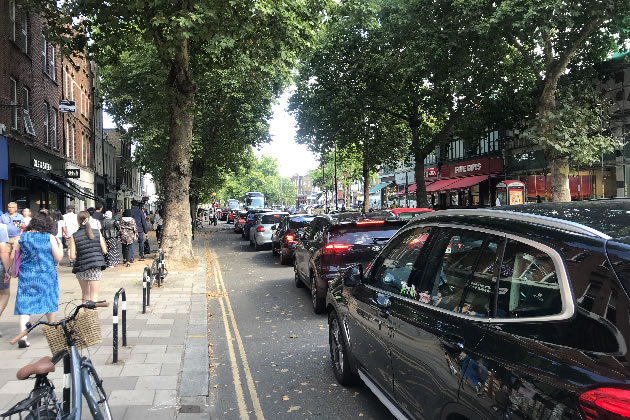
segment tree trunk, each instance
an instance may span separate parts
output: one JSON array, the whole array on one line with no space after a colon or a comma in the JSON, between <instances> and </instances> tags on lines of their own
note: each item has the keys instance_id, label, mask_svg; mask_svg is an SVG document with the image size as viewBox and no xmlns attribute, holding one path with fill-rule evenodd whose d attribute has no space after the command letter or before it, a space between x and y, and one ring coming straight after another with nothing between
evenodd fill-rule
<instances>
[{"instance_id":1,"label":"tree trunk","mask_svg":"<svg viewBox=\"0 0 630 420\"><path fill-rule=\"evenodd\" d=\"M162 246L167 257L174 260L185 260L193 257L192 242L192 230L190 201L190 191L191 171L190 160L192 145L193 111L195 92L195 86L190 69L190 59L187 40L183 38L172 62L169 77L169 86L172 86L169 107L170 119L169 123L170 139L168 149L168 157L165 170L165 180L164 197L165 219Z\"/></svg>"},{"instance_id":2,"label":"tree trunk","mask_svg":"<svg viewBox=\"0 0 630 420\"><path fill-rule=\"evenodd\" d=\"M366 141L364 145L363 156L362 174L363 176L363 212L368 214L369 210L369 203L370 197L369 199L370 182L369 167L368 142Z\"/></svg>"},{"instance_id":3,"label":"tree trunk","mask_svg":"<svg viewBox=\"0 0 630 420\"><path fill-rule=\"evenodd\" d=\"M410 123L410 126L412 134L412 146L415 163L414 172L415 170L416 196L416 207L426 208L429 207L424 176L424 160L427 155L420 143L419 134L419 124Z\"/></svg>"},{"instance_id":4,"label":"tree trunk","mask_svg":"<svg viewBox=\"0 0 630 420\"><path fill-rule=\"evenodd\" d=\"M550 168L552 201L557 202L571 202L571 196L569 186L569 162L567 157L556 157L548 162Z\"/></svg>"}]
</instances>

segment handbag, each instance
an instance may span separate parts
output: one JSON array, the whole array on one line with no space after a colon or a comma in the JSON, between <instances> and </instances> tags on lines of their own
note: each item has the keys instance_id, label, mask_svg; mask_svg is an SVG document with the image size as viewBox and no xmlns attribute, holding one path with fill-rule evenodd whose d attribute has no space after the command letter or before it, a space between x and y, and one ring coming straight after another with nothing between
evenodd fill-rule
<instances>
[{"instance_id":1,"label":"handbag","mask_svg":"<svg viewBox=\"0 0 630 420\"><path fill-rule=\"evenodd\" d=\"M15 257L12 262L8 270L9 275L14 278L17 278L19 275L19 269L21 258L21 250L16 250L15 255Z\"/></svg>"}]
</instances>

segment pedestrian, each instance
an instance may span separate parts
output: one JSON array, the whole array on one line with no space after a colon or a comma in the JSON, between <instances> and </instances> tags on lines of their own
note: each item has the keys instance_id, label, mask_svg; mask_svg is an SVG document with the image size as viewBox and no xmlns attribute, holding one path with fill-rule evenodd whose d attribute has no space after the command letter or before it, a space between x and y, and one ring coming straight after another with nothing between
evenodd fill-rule
<instances>
[{"instance_id":1,"label":"pedestrian","mask_svg":"<svg viewBox=\"0 0 630 420\"><path fill-rule=\"evenodd\" d=\"M77 215L74 213L75 209L74 205L68 205L67 208L67 213L63 215L64 225L65 223L64 230L64 237L66 240L72 236L78 229L78 224Z\"/></svg>"},{"instance_id":2,"label":"pedestrian","mask_svg":"<svg viewBox=\"0 0 630 420\"><path fill-rule=\"evenodd\" d=\"M17 212L18 208L17 203L11 201L7 206L8 212L1 215L0 218L0 223L5 224L7 229L9 240L8 240L10 251L11 251L19 241L21 233L27 227L24 223L24 217Z\"/></svg>"},{"instance_id":3,"label":"pedestrian","mask_svg":"<svg viewBox=\"0 0 630 420\"><path fill-rule=\"evenodd\" d=\"M118 222L113 219L111 211L105 211L102 227L102 231L107 247L107 253L105 256L105 260L108 267L113 267L120 264L119 237L119 229Z\"/></svg>"},{"instance_id":4,"label":"pedestrian","mask_svg":"<svg viewBox=\"0 0 630 420\"><path fill-rule=\"evenodd\" d=\"M156 232L156 238L158 242L161 241L161 237L163 224L164 223L163 216L163 210L161 209L156 212L155 216Z\"/></svg>"},{"instance_id":5,"label":"pedestrian","mask_svg":"<svg viewBox=\"0 0 630 420\"><path fill-rule=\"evenodd\" d=\"M536 195L536 203L542 203L542 200L540 195Z\"/></svg>"},{"instance_id":6,"label":"pedestrian","mask_svg":"<svg viewBox=\"0 0 630 420\"><path fill-rule=\"evenodd\" d=\"M91 207L87 209L87 211L90 217L90 225L91 225L93 229L101 230L101 222L93 217L93 216L96 212L94 207ZM79 227L80 229L80 224Z\"/></svg>"},{"instance_id":7,"label":"pedestrian","mask_svg":"<svg viewBox=\"0 0 630 420\"><path fill-rule=\"evenodd\" d=\"M52 219L46 214L39 212L34 215L28 227L12 250L10 265L15 261L17 251L20 251L20 258L17 290L14 314L18 316L20 331L24 331L31 315L46 314L48 322L54 322L54 314L58 311L59 287L56 265L63 257L63 247L56 237L50 233L54 226ZM20 349L30 346L26 336L18 342Z\"/></svg>"},{"instance_id":8,"label":"pedestrian","mask_svg":"<svg viewBox=\"0 0 630 420\"><path fill-rule=\"evenodd\" d=\"M148 228L145 215L144 214L140 207L142 203L135 201L130 211L131 217L135 220L137 228L138 235L137 239L139 260L144 262L144 235L148 232ZM135 242L131 248L131 259L133 263L135 256Z\"/></svg>"},{"instance_id":9,"label":"pedestrian","mask_svg":"<svg viewBox=\"0 0 630 420\"><path fill-rule=\"evenodd\" d=\"M99 202L97 202L94 209L94 212L91 214L92 218L98 221L102 224L102 222L104 218L103 207L103 203Z\"/></svg>"},{"instance_id":10,"label":"pedestrian","mask_svg":"<svg viewBox=\"0 0 630 420\"><path fill-rule=\"evenodd\" d=\"M53 233L59 240L59 241L63 243L64 237L63 239L65 223L63 216L59 210L55 209L52 210L50 215L52 219L55 224L53 227Z\"/></svg>"},{"instance_id":11,"label":"pedestrian","mask_svg":"<svg viewBox=\"0 0 630 420\"><path fill-rule=\"evenodd\" d=\"M10 259L10 255L8 243L8 235L6 226L0 223L0 316L1 316L8 303L10 295L10 277L8 273ZM0 337L2 337L2 332L0 332Z\"/></svg>"},{"instance_id":12,"label":"pedestrian","mask_svg":"<svg viewBox=\"0 0 630 420\"><path fill-rule=\"evenodd\" d=\"M31 212L29 208L26 208L22 210L22 215L24 219L24 224L27 225L29 224L32 217L31 216Z\"/></svg>"},{"instance_id":13,"label":"pedestrian","mask_svg":"<svg viewBox=\"0 0 630 420\"><path fill-rule=\"evenodd\" d=\"M78 215L79 230L73 234L69 241L68 253L70 260L74 262L72 273L76 275L80 285L82 293L82 299L84 303L88 301L98 301L100 285L100 281L102 278L102 272L107 266L103 255L107 253L107 246L104 239L99 230L91 226L91 217L88 211L81 211Z\"/></svg>"},{"instance_id":14,"label":"pedestrian","mask_svg":"<svg viewBox=\"0 0 630 420\"><path fill-rule=\"evenodd\" d=\"M120 230L120 239L122 246L122 252L123 262L128 268L133 261L132 248L138 237L138 231L137 226L133 217L131 217L131 213L129 209L126 209L123 213L119 226Z\"/></svg>"}]
</instances>

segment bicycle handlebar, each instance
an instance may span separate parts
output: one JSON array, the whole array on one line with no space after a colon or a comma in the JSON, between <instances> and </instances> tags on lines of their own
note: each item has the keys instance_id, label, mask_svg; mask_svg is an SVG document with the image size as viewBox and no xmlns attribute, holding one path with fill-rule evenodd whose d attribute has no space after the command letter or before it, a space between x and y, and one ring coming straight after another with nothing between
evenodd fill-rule
<instances>
[{"instance_id":1,"label":"bicycle handlebar","mask_svg":"<svg viewBox=\"0 0 630 420\"><path fill-rule=\"evenodd\" d=\"M26 324L27 329L22 331L9 342L13 345L23 338L35 328L40 325L45 325L53 327L59 326L63 323L74 319L82 308L90 309L94 309L97 307L108 307L108 302L104 301L95 302L89 301L79 305L78 305L70 316L59 321L50 323L46 321L39 321L32 325L29 323Z\"/></svg>"}]
</instances>

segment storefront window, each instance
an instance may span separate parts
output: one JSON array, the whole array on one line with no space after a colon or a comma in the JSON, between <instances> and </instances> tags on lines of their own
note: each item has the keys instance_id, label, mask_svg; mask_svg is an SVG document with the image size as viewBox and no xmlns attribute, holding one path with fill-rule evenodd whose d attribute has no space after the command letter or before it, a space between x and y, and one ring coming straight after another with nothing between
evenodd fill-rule
<instances>
[{"instance_id":1,"label":"storefront window","mask_svg":"<svg viewBox=\"0 0 630 420\"><path fill-rule=\"evenodd\" d=\"M450 204L452 207L459 206L459 193L458 191L454 191L450 193Z\"/></svg>"}]
</instances>

